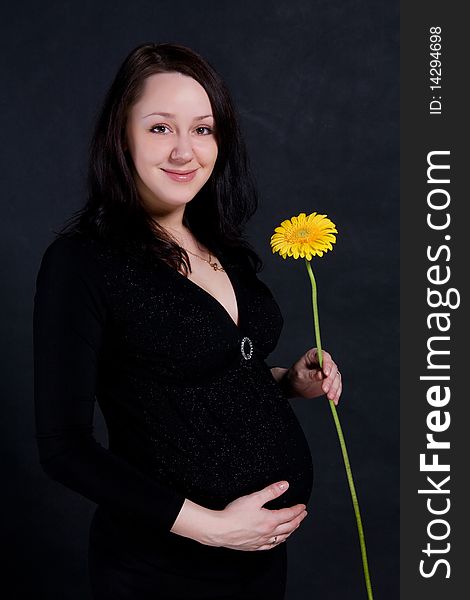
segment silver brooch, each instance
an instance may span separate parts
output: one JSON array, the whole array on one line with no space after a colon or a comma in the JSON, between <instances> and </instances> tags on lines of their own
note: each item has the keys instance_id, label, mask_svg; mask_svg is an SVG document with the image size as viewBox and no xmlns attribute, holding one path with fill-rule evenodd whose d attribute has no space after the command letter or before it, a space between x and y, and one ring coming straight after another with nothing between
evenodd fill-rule
<instances>
[{"instance_id":1,"label":"silver brooch","mask_svg":"<svg viewBox=\"0 0 470 600\"><path fill-rule=\"evenodd\" d=\"M253 344L249 337L244 336L241 342L241 353L244 359L247 360L251 359L253 351ZM245 351L245 342L248 342L249 346L249 352L248 355Z\"/></svg>"}]
</instances>

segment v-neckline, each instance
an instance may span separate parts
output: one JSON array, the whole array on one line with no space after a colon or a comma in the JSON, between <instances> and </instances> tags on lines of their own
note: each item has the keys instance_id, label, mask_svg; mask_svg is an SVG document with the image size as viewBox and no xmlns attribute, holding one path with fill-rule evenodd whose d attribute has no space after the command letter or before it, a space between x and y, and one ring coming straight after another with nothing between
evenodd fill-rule
<instances>
[{"instance_id":1,"label":"v-neckline","mask_svg":"<svg viewBox=\"0 0 470 600\"><path fill-rule=\"evenodd\" d=\"M242 328L242 316L241 312L242 308L242 304L240 301L240 294L234 277L224 260L219 256L215 256L222 266L227 276L232 287L236 303L238 320L238 325L234 320L231 315L222 303L214 296L204 288L184 275L164 261L161 261L178 276L187 281L189 285L199 290L221 309L225 315L231 322L238 332L241 332Z\"/></svg>"}]
</instances>

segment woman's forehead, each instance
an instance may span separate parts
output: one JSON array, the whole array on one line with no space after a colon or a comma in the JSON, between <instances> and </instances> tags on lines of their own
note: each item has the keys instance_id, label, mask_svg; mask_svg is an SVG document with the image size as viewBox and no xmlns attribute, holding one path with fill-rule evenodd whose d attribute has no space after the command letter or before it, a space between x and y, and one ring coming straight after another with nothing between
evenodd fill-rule
<instances>
[{"instance_id":1,"label":"woman's forehead","mask_svg":"<svg viewBox=\"0 0 470 600\"><path fill-rule=\"evenodd\" d=\"M153 74L145 80L143 88L139 98L135 105L135 109L140 113L141 118L153 113L157 113L177 116L179 112L189 113L187 111L194 113L194 117L212 115L211 103L206 91L196 80L189 76L177 72Z\"/></svg>"}]
</instances>

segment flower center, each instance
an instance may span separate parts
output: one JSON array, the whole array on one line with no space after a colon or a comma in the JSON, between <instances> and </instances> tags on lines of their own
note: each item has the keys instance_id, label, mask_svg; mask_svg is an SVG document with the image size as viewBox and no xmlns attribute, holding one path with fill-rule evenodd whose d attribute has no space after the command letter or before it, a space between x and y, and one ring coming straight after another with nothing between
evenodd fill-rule
<instances>
[{"instance_id":1,"label":"flower center","mask_svg":"<svg viewBox=\"0 0 470 600\"><path fill-rule=\"evenodd\" d=\"M296 229L298 230L293 231L289 241L292 243L313 243L317 242L319 237L319 233L318 228L312 226Z\"/></svg>"}]
</instances>

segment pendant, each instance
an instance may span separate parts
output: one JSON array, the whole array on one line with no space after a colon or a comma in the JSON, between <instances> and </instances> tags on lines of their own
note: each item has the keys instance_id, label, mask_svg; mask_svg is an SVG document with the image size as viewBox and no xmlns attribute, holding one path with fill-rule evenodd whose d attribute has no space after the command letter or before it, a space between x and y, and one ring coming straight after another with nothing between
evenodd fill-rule
<instances>
[{"instance_id":1,"label":"pendant","mask_svg":"<svg viewBox=\"0 0 470 600\"><path fill-rule=\"evenodd\" d=\"M218 266L216 262L210 263L212 262L209 262L210 266L216 271L218 270L222 271L224 270L223 268Z\"/></svg>"}]
</instances>

